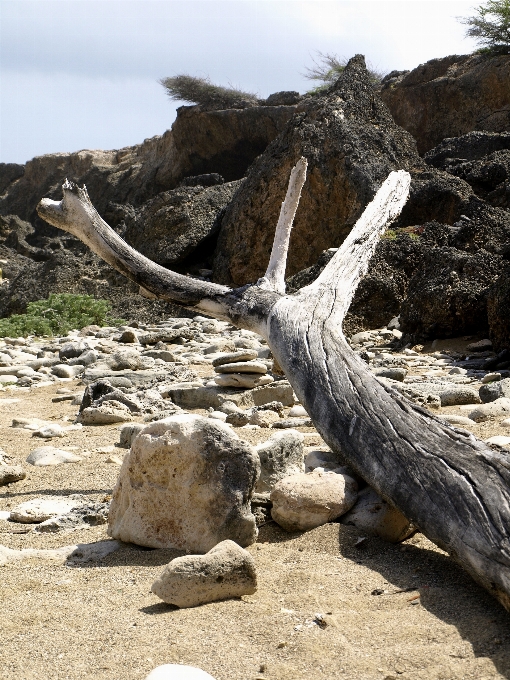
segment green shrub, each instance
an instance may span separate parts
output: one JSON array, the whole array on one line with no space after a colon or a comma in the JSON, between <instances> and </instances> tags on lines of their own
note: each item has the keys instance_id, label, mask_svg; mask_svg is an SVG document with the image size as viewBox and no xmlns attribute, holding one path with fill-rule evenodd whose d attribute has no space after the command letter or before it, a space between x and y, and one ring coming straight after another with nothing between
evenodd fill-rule
<instances>
[{"instance_id":1,"label":"green shrub","mask_svg":"<svg viewBox=\"0 0 510 680\"><path fill-rule=\"evenodd\" d=\"M219 86L211 83L209 78L200 78L184 74L165 78L159 81L165 87L170 98L177 101L184 101L193 104L198 104L210 109L244 108L248 105L257 105L260 101L255 94L244 92L236 88Z\"/></svg>"},{"instance_id":2,"label":"green shrub","mask_svg":"<svg viewBox=\"0 0 510 680\"><path fill-rule=\"evenodd\" d=\"M309 94L319 94L326 91L330 86L334 84L344 70L349 59L344 58L340 58L335 54L323 53L318 51L312 68L307 67L304 75L307 79L321 82L316 87L309 91ZM376 70L369 64L367 69L372 83L376 88L379 85L384 75L383 73Z\"/></svg>"},{"instance_id":3,"label":"green shrub","mask_svg":"<svg viewBox=\"0 0 510 680\"><path fill-rule=\"evenodd\" d=\"M466 36L475 38L482 46L479 52L492 54L503 53L503 54L510 53L510 0L489 0L484 4L474 9L476 12L475 16L460 18L461 22L469 27L466 32Z\"/></svg>"},{"instance_id":4,"label":"green shrub","mask_svg":"<svg viewBox=\"0 0 510 680\"><path fill-rule=\"evenodd\" d=\"M29 303L25 314L11 316L0 320L0 337L13 337L33 335L38 336L66 335L71 329L80 329L85 326L94 324L100 326L122 324L123 320L110 318L111 303L106 300L96 299L89 295L67 294L50 294L48 299Z\"/></svg>"}]
</instances>

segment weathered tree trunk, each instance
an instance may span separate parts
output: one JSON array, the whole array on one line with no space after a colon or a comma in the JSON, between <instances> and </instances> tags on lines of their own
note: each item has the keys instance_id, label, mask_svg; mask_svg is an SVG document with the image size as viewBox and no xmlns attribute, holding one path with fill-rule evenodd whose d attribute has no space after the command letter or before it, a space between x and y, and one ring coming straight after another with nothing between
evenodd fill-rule
<instances>
[{"instance_id":1,"label":"weathered tree trunk","mask_svg":"<svg viewBox=\"0 0 510 680\"><path fill-rule=\"evenodd\" d=\"M55 226L74 234L116 269L154 295L230 321L240 327L254 330L264 337L322 437L334 451L338 451L379 494L394 505L430 539L447 552L510 610L510 456L505 451L492 449L466 431L452 428L390 388L385 388L351 350L342 333L342 322L360 278L364 275L380 235L400 212L408 197L410 178L405 171L391 173L352 231L317 280L293 295L285 296L284 265L292 223L306 173L306 161L301 158L293 172L280 217L268 271L256 284L233 290L226 287L190 279L154 264L125 244L96 213L84 189L64 183L64 199L59 203L44 198L38 206L39 215Z\"/></svg>"}]
</instances>

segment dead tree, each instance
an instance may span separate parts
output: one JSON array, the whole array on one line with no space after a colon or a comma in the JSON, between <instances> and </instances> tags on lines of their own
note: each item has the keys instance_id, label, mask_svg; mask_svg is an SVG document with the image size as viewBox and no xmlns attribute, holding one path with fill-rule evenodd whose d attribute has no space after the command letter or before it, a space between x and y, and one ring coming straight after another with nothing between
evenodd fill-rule
<instances>
[{"instance_id":1,"label":"dead tree","mask_svg":"<svg viewBox=\"0 0 510 680\"><path fill-rule=\"evenodd\" d=\"M430 539L449 554L506 607L510 610L510 456L505 451L492 449L466 431L447 425L424 409L379 382L349 346L342 332L342 323L360 278L364 275L381 234L398 215L407 200L410 178L406 171L392 172L347 238L316 281L292 295L285 295L284 271L291 227L306 174L306 161L302 158L293 170L282 210L266 275L256 283L236 289L188 278L155 264L126 244L98 215L85 190L66 181L61 202L42 199L37 213L51 224L78 237L109 264L154 296L227 320L240 327L253 330L264 337L318 431L333 451L339 452L380 495L396 507Z\"/></svg>"}]
</instances>

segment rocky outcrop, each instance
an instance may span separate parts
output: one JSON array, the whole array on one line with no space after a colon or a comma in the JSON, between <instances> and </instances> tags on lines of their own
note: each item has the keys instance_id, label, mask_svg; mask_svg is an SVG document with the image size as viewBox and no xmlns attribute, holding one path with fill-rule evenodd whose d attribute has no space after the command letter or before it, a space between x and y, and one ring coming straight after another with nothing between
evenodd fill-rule
<instances>
[{"instance_id":1,"label":"rocky outcrop","mask_svg":"<svg viewBox=\"0 0 510 680\"><path fill-rule=\"evenodd\" d=\"M417 142L419 152L423 153L433 148L445 138L457 137L473 130L501 132L510 130L510 55L491 56L474 54L461 56L455 55L427 62L410 71L389 73L383 80L380 94L398 124L411 133Z\"/></svg>"},{"instance_id":2,"label":"rocky outcrop","mask_svg":"<svg viewBox=\"0 0 510 680\"><path fill-rule=\"evenodd\" d=\"M373 89L362 56L358 55L350 61L341 77L325 96L304 100L298 107L298 111L279 136L253 164L244 183L236 193L223 218L214 264L214 279L220 282L240 285L257 280L264 271L268 261L281 204L285 195L290 170L302 155L308 159L308 178L304 186L294 224L287 263L287 272L291 275L315 263L323 250L340 244L390 171L403 168L409 170L422 165L411 137L395 124L390 114Z\"/></svg>"},{"instance_id":3,"label":"rocky outcrop","mask_svg":"<svg viewBox=\"0 0 510 680\"><path fill-rule=\"evenodd\" d=\"M490 335L494 348L498 351L506 349L510 351L510 267L507 266L503 272L489 292L488 297L488 306L487 306Z\"/></svg>"},{"instance_id":4,"label":"rocky outcrop","mask_svg":"<svg viewBox=\"0 0 510 680\"><path fill-rule=\"evenodd\" d=\"M199 247L205 248L219 230L221 215L242 181L235 181L210 187L198 186L185 186L159 194L139 208L127 211L123 224L119 226L126 241L140 252L150 259L162 265L172 267L182 262ZM215 245L211 243L210 250Z\"/></svg>"},{"instance_id":5,"label":"rocky outcrop","mask_svg":"<svg viewBox=\"0 0 510 680\"><path fill-rule=\"evenodd\" d=\"M430 151L424 157L427 163L437 168L441 168L469 183L475 193L493 206L510 209L510 132L502 133L472 132L457 138L447 139Z\"/></svg>"},{"instance_id":6,"label":"rocky outcrop","mask_svg":"<svg viewBox=\"0 0 510 680\"><path fill-rule=\"evenodd\" d=\"M0 185L5 193L0 198L0 215L16 214L22 219L36 223L35 207L43 195L60 201L62 182L66 177L80 184L86 184L90 196L99 213L104 216L110 203L140 205L162 191L173 189L185 177L215 172L228 181L242 178L250 164L278 134L295 111L295 106L261 106L247 109L202 112L199 107L181 107L171 130L131 147L110 151L96 151L86 150L73 153L55 153L34 158L24 166L0 164ZM37 225L42 228L42 221Z\"/></svg>"}]
</instances>

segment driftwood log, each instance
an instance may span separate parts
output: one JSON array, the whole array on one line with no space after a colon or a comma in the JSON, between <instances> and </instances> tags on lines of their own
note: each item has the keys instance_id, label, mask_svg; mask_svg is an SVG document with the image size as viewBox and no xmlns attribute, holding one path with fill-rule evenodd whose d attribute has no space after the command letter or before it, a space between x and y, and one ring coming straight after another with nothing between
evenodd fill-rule
<instances>
[{"instance_id":1,"label":"driftwood log","mask_svg":"<svg viewBox=\"0 0 510 680\"><path fill-rule=\"evenodd\" d=\"M189 278L156 265L126 244L102 219L92 205L85 189L65 181L61 203L43 198L38 207L38 214L51 224L78 237L98 255L150 294L223 319L263 335L318 431L333 451L338 451L381 496L396 507L430 539L447 553L510 610L510 454L491 448L466 431L447 425L391 388L382 385L349 346L342 332L342 323L360 278L364 275L381 234L399 214L408 197L410 178L406 171L392 172L347 238L316 281L292 295L285 295L284 271L291 228L306 174L306 161L302 158L293 170L276 231L272 254L266 275L256 283L235 289Z\"/></svg>"}]
</instances>

